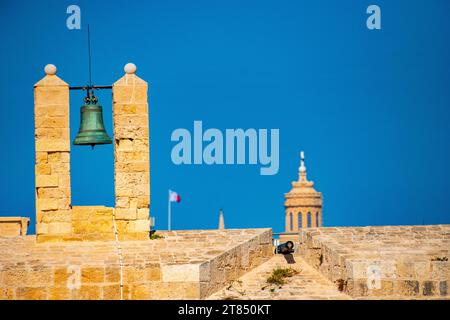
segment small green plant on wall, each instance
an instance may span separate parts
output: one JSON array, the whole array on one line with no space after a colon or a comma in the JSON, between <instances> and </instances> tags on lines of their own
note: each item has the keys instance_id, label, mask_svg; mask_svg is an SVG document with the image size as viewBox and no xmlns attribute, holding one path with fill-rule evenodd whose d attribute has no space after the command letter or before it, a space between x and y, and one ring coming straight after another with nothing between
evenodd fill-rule
<instances>
[{"instance_id":1,"label":"small green plant on wall","mask_svg":"<svg viewBox=\"0 0 450 320\"><path fill-rule=\"evenodd\" d=\"M292 277L300 272L292 268L286 268L276 267L272 272L268 278L266 280L267 286L266 286L260 289L264 290L270 286L277 286L280 288L285 284L287 283L286 279ZM276 288L272 287L269 292L274 292Z\"/></svg>"},{"instance_id":2,"label":"small green plant on wall","mask_svg":"<svg viewBox=\"0 0 450 320\"><path fill-rule=\"evenodd\" d=\"M152 233L151 232L150 238L151 240L162 239L165 237L161 235L156 233L156 232Z\"/></svg>"}]
</instances>

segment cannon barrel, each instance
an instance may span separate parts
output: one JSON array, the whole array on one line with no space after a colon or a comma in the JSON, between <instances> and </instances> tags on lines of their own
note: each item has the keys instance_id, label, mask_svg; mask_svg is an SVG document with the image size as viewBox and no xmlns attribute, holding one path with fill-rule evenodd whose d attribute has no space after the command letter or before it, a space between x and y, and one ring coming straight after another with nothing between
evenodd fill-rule
<instances>
[{"instance_id":1,"label":"cannon barrel","mask_svg":"<svg viewBox=\"0 0 450 320\"><path fill-rule=\"evenodd\" d=\"M294 244L292 241L288 241L286 242L281 244L277 246L277 248L276 253L281 254L289 254L293 252L294 252Z\"/></svg>"}]
</instances>

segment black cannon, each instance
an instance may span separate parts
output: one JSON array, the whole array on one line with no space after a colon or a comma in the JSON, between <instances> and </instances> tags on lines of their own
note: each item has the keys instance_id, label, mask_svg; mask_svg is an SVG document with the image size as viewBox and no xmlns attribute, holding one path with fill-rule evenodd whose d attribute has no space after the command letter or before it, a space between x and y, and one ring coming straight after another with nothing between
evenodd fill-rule
<instances>
[{"instance_id":1,"label":"black cannon","mask_svg":"<svg viewBox=\"0 0 450 320\"><path fill-rule=\"evenodd\" d=\"M292 241L288 241L284 243L277 246L276 251L277 254L290 254L294 252L294 244Z\"/></svg>"}]
</instances>

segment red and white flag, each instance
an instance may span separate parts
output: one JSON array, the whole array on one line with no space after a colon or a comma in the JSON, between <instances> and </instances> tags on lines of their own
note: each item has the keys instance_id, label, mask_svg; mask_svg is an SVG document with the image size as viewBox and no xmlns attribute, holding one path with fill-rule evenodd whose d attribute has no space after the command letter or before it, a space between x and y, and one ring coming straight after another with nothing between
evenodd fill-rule
<instances>
[{"instance_id":1,"label":"red and white flag","mask_svg":"<svg viewBox=\"0 0 450 320\"><path fill-rule=\"evenodd\" d=\"M169 201L172 202L177 202L177 203L181 201L181 197L176 192L169 190Z\"/></svg>"},{"instance_id":2,"label":"red and white flag","mask_svg":"<svg viewBox=\"0 0 450 320\"><path fill-rule=\"evenodd\" d=\"M177 202L178 204L181 200L181 197L175 192L171 190L169 190L169 194L168 209L168 229L170 232L171 228L171 203L173 202Z\"/></svg>"}]
</instances>

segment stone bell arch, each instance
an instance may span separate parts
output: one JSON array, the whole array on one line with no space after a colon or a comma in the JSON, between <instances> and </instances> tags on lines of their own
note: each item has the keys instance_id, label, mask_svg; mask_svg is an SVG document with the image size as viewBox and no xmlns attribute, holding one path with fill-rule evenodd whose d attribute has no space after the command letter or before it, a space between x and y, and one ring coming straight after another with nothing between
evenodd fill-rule
<instances>
[{"instance_id":1,"label":"stone bell arch","mask_svg":"<svg viewBox=\"0 0 450 320\"><path fill-rule=\"evenodd\" d=\"M120 239L148 239L149 234L150 180L148 97L148 84L135 74L137 67L133 64L127 64L124 69L126 74L112 85L113 108L115 208L100 206L72 206L71 201L70 154L69 85L56 75L57 70L54 65L46 65L45 70L46 75L34 85L35 143L36 159L35 163L36 219L36 237L38 242L55 241L115 240L116 232Z\"/></svg>"}]
</instances>

